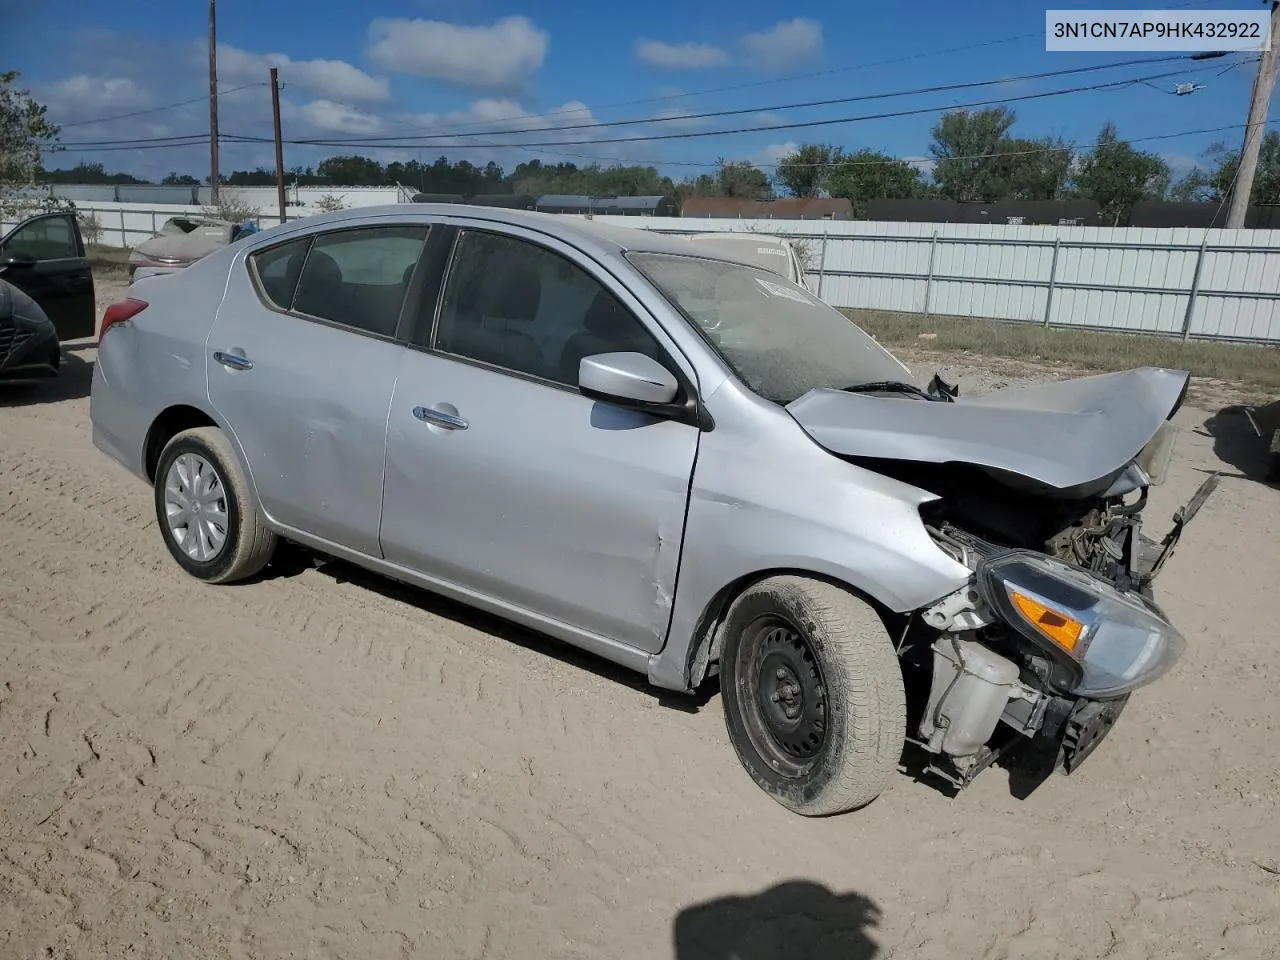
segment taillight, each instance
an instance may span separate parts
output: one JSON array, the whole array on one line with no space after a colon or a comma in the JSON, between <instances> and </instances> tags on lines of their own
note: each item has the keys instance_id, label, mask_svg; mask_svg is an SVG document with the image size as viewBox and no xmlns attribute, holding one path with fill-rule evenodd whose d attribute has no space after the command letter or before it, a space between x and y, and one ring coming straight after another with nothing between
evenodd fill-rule
<instances>
[{"instance_id":1,"label":"taillight","mask_svg":"<svg viewBox=\"0 0 1280 960\"><path fill-rule=\"evenodd\" d=\"M103 316L98 341L100 345L105 334L112 325L129 320L147 307L149 302L134 298L127 298L109 305Z\"/></svg>"}]
</instances>

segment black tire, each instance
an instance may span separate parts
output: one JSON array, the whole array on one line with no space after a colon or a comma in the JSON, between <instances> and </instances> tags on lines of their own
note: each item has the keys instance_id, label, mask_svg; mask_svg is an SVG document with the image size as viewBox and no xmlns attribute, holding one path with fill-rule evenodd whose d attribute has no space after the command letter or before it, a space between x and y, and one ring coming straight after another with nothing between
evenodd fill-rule
<instances>
[{"instance_id":1,"label":"black tire","mask_svg":"<svg viewBox=\"0 0 1280 960\"><path fill-rule=\"evenodd\" d=\"M268 528L250 498L248 480L225 435L217 427L201 427L182 431L169 440L161 452L155 475L154 498L158 526L170 554L192 576L209 583L223 584L249 578L261 571L272 558L278 543L277 535ZM217 553L208 559L198 559L187 552L170 526L166 504L166 485L173 463L185 454L195 454L213 469L225 514L225 539Z\"/></svg>"},{"instance_id":2,"label":"black tire","mask_svg":"<svg viewBox=\"0 0 1280 960\"><path fill-rule=\"evenodd\" d=\"M725 640L720 659L721 690L728 734L740 761L757 784L786 808L806 816L822 816L856 809L870 803L882 792L896 770L905 742L905 694L901 668L883 622L871 606L847 590L822 581L795 576L775 576L748 587L732 604L725 621Z\"/></svg>"}]
</instances>

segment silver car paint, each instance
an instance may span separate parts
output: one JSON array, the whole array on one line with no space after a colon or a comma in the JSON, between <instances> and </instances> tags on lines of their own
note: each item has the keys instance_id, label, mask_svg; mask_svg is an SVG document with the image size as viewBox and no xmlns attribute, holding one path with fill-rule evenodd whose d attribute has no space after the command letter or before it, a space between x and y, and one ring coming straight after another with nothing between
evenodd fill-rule
<instances>
[{"instance_id":1,"label":"silver car paint","mask_svg":"<svg viewBox=\"0 0 1280 960\"><path fill-rule=\"evenodd\" d=\"M393 341L357 335L337 327L272 310L262 302L245 269L236 267L209 335L206 359L209 403L232 426L251 475L262 511L277 524L301 529L369 555L380 556L379 537L387 413L404 349ZM215 360L217 351L242 356L254 365L242 371Z\"/></svg>"},{"instance_id":2,"label":"silver car paint","mask_svg":"<svg viewBox=\"0 0 1280 960\"><path fill-rule=\"evenodd\" d=\"M574 390L516 376L435 353L406 349L388 420L382 545L387 560L648 653L658 651L665 639L680 556L688 490L699 443L699 428L590 400ZM535 242L573 259L576 249L555 237L512 226L503 232ZM596 269L595 274L634 314L644 319L649 310L620 282ZM425 422L413 414L417 407L435 408L467 422L462 430ZM647 325L690 380L695 373L649 315ZM439 509L423 509L424 491L446 491ZM493 226L480 221L451 218L462 226Z\"/></svg>"},{"instance_id":3,"label":"silver car paint","mask_svg":"<svg viewBox=\"0 0 1280 960\"><path fill-rule=\"evenodd\" d=\"M1189 378L1188 372L1149 367L1027 386L1005 388L972 398L958 398L955 403L923 402L917 398L878 397L826 389L812 390L786 407L817 443L837 454L933 463L965 462L1015 474L1057 489L1076 488L1121 471L1153 437L1182 397Z\"/></svg>"},{"instance_id":4,"label":"silver car paint","mask_svg":"<svg viewBox=\"0 0 1280 960\"><path fill-rule=\"evenodd\" d=\"M227 282L226 270L209 269L202 263L180 274L135 280L126 295L146 301L150 306L131 320L112 329L109 337L100 347L93 370L90 399L93 443L141 479L147 479L144 461L148 433L160 413L175 407L190 407L201 411L220 425L234 441L234 434L209 403L205 373L205 342Z\"/></svg>"},{"instance_id":5,"label":"silver car paint","mask_svg":"<svg viewBox=\"0 0 1280 960\"><path fill-rule=\"evenodd\" d=\"M811 440L785 410L752 394L735 379L712 349L622 255L626 248L688 253L688 245L653 233L521 211L418 205L361 209L317 216L246 238L173 276L143 281L130 290L152 306L104 338L93 383L94 444L142 476L147 430L164 409L179 404L201 409L228 432L250 475L254 495L272 527L293 539L504 616L643 672L657 685L686 690L691 649L721 600L742 580L778 570L807 571L847 583L896 611L918 609L964 584L970 572L937 548L922 526L917 507L933 495L834 458ZM284 361L285 339L266 329L284 317L263 308L257 329L235 317L255 295L243 260L248 253L299 232L388 221L400 222L472 223L534 237L564 252L628 302L698 389L715 425L705 432L672 421L647 422L569 391L351 333L337 344L316 324L289 325L293 368L305 359L333 375L358 380L343 363L348 341L367 341L400 353L397 370L386 385L339 386L319 373L282 371L250 401L228 388ZM374 488L364 466L307 474L317 444L294 440L288 462L254 458L256 444L292 435L321 439L318 467L338 457L337 432L373 431L370 412L388 387L394 391L381 422L388 439L384 507L351 502ZM468 420L468 430L442 434L412 416L413 406L446 404ZM232 374L210 358L213 351L235 348L255 361L255 370ZM281 475L308 478L281 517ZM332 397L354 388L357 420ZM467 453L470 461L433 459L432 448ZM360 517L356 524L334 522L334 503ZM368 519L378 512L378 545L368 539ZM482 449L473 441L488 436L499 442ZM368 436L349 440L367 454Z\"/></svg>"}]
</instances>

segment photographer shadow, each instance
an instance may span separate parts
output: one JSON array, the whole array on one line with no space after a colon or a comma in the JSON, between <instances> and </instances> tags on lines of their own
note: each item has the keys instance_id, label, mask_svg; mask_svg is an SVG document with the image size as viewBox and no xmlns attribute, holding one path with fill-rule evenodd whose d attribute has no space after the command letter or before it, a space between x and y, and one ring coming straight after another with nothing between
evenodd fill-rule
<instances>
[{"instance_id":1,"label":"photographer shadow","mask_svg":"<svg viewBox=\"0 0 1280 960\"><path fill-rule=\"evenodd\" d=\"M871 899L855 893L837 894L826 887L809 881L787 881L755 895L726 897L699 904L681 911L674 923L675 960L789 960L794 957L809 960L871 960L879 954L879 947L868 934L879 925L881 911Z\"/></svg>"}]
</instances>

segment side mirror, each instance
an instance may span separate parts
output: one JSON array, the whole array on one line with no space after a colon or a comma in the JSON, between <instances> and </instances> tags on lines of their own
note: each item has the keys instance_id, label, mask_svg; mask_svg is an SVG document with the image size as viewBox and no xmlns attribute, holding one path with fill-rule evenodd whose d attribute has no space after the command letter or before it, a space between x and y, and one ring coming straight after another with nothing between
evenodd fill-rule
<instances>
[{"instance_id":1,"label":"side mirror","mask_svg":"<svg viewBox=\"0 0 1280 960\"><path fill-rule=\"evenodd\" d=\"M614 352L583 357L579 366L579 389L587 397L628 406L660 406L672 403L679 393L679 382L663 365L646 355L634 352Z\"/></svg>"}]
</instances>

